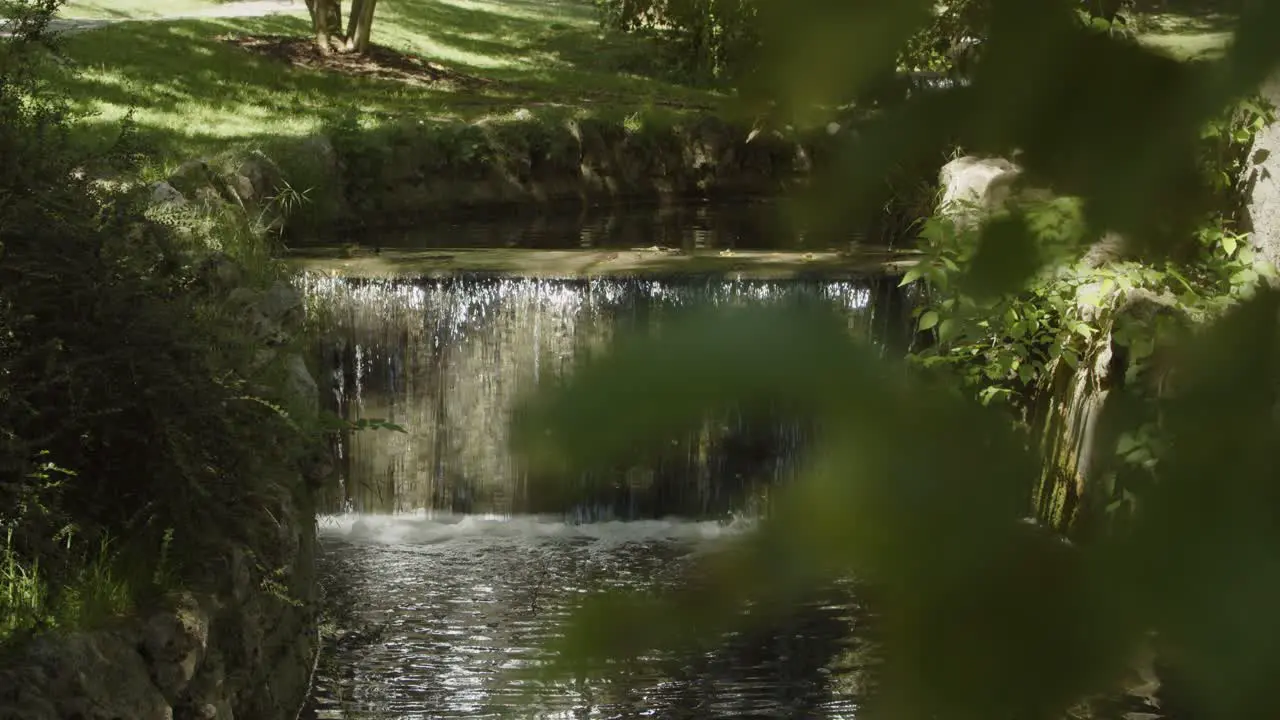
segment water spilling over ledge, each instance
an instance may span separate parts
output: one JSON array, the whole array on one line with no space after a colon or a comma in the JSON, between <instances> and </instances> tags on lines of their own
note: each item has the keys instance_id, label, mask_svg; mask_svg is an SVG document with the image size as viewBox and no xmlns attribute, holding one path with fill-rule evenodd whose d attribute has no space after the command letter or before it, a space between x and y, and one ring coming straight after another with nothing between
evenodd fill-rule
<instances>
[{"instance_id":1,"label":"water spilling over ledge","mask_svg":"<svg viewBox=\"0 0 1280 720\"><path fill-rule=\"evenodd\" d=\"M666 516L719 517L748 506L755 492L788 475L809 434L803 418L708 416L699 432L672 439L671 451L647 466L617 466L602 491L582 505L556 506L528 491L528 478L507 447L507 423L520 396L542 378L567 374L577 358L603 350L618 332L649 327L682 308L765 303L805 299L829 304L846 315L852 332L874 338L903 325L904 305L894 279L868 275L844 280L736 280L691 276L555 279L484 274L455 274L439 278L370 278L311 273L300 279L312 306L322 314L329 329L321 349L328 407L347 419L382 418L405 427L408 432L370 431L347 434L338 447L340 486L331 489L323 504L327 512L395 513L426 509L466 513L553 513L585 520Z\"/></svg>"},{"instance_id":2,"label":"water spilling over ledge","mask_svg":"<svg viewBox=\"0 0 1280 720\"><path fill-rule=\"evenodd\" d=\"M468 273L485 273L526 278L637 277L663 278L674 274L714 276L725 279L855 279L877 274L898 275L919 257L908 250L862 249L855 253L828 250L807 252L762 250L649 248L629 249L559 249L553 250L518 248L456 249L375 249L349 246L299 248L288 253L288 263L302 271L352 278L404 278L447 277Z\"/></svg>"}]
</instances>

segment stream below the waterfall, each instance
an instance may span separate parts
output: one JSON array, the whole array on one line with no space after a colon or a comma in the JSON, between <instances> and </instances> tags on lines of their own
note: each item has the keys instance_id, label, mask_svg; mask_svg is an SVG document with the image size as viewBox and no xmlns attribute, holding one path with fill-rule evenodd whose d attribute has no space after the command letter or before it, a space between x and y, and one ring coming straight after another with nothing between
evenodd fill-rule
<instances>
[{"instance_id":1,"label":"stream below the waterfall","mask_svg":"<svg viewBox=\"0 0 1280 720\"><path fill-rule=\"evenodd\" d=\"M714 652L692 656L668 655L649 658L626 671L625 680L539 684L511 676L540 659L539 644L553 637L575 602L590 592L606 589L650 590L675 585L688 563L744 529L716 521L644 520L574 524L534 517L495 518L362 515L326 519L322 530L323 574L332 616L340 619L341 633L326 646L317 675L310 717L379 720L395 718L853 718L857 698L840 690L838 669L843 653L851 647L860 609L840 587L765 631L731 636Z\"/></svg>"},{"instance_id":2,"label":"stream below the waterfall","mask_svg":"<svg viewBox=\"0 0 1280 720\"><path fill-rule=\"evenodd\" d=\"M310 306L320 307L327 330L317 349L325 408L347 419L378 418L398 424L406 430L350 432L334 445L338 478L321 492L320 562L329 628L305 717L353 720L472 717L561 718L849 718L857 713L857 685L841 669L858 647L865 615L847 586L829 588L787 617L728 638L711 653L647 657L628 670L625 680L541 684L513 679L511 672L531 667L576 601L600 589L656 590L676 585L697 559L750 530L757 504L771 486L786 482L807 446L810 429L803 418L730 414L708 416L700 429L672 439L670 451L646 464L618 466L595 493L563 505L538 496L507 447L507 423L520 395L535 383L567 374L578 357L603 350L621 332L650 328L685 308L797 301L825 303L847 316L851 332L880 343L909 325L910 304L894 278L872 276L834 280L743 280L709 276L557 278L461 274L443 277L349 278L316 272L300 280ZM761 237L740 235L733 228L755 227L737 206L720 213L704 207L669 224L663 242L677 247L761 245ZM506 243L564 248L596 231L655 232L656 219L598 220L546 222ZM503 245L511 226L493 223L458 229L453 247ZM440 233L385 241L387 246L450 247ZM593 246L619 244L591 234Z\"/></svg>"}]
</instances>

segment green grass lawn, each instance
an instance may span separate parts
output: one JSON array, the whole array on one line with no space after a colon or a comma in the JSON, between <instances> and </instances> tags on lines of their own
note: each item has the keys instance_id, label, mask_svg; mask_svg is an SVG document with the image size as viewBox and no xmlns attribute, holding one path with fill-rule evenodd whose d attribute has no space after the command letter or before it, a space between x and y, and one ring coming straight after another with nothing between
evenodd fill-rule
<instances>
[{"instance_id":1,"label":"green grass lawn","mask_svg":"<svg viewBox=\"0 0 1280 720\"><path fill-rule=\"evenodd\" d=\"M235 145L312 133L326 117L345 108L358 108L370 122L391 117L431 120L470 119L528 108L632 109L654 104L713 106L721 100L714 94L656 80L628 68L642 68L653 52L634 38L602 33L588 0L419 0L380 4L374 30L375 43L407 52L475 81L461 85L445 83L414 84L298 67L236 47L218 38L226 34L285 34L306 38L310 29L305 13L252 18L125 22L66 36L64 50L80 72L58 79L81 109L97 114L88 123L89 132L109 134L130 109L143 137L167 164Z\"/></svg>"},{"instance_id":2,"label":"green grass lawn","mask_svg":"<svg viewBox=\"0 0 1280 720\"><path fill-rule=\"evenodd\" d=\"M652 47L635 38L601 31L589 0L418 0L380 3L374 31L374 42L413 55L474 80L470 83L409 83L298 67L248 51L219 39L222 35L309 35L305 12L252 18L218 18L125 22L67 36L65 50L80 72L59 79L81 109L93 113L87 132L104 136L114 132L120 119L131 109L143 137L165 165L235 146L310 134L328 117L347 108L357 108L369 123L396 117L426 121L480 118L525 108L538 112L548 108L608 112L665 104L719 107L724 97L659 80ZM1200 57L1220 51L1229 37L1228 18L1214 15L1148 14L1134 19L1143 41L1182 57ZM102 16L125 19L189 12L216 6L214 0L172 0L160 3L141 0L72 0L63 16Z\"/></svg>"},{"instance_id":3,"label":"green grass lawn","mask_svg":"<svg viewBox=\"0 0 1280 720\"><path fill-rule=\"evenodd\" d=\"M1230 41L1235 18L1222 14L1211 13L1196 15L1169 12L1136 15L1132 22L1138 33L1138 39L1148 46L1161 49L1180 59L1198 59L1218 57Z\"/></svg>"},{"instance_id":4,"label":"green grass lawn","mask_svg":"<svg viewBox=\"0 0 1280 720\"><path fill-rule=\"evenodd\" d=\"M121 20L130 19L143 19L184 14L216 7L219 3L214 0L67 0L58 15L67 18L103 19Z\"/></svg>"}]
</instances>

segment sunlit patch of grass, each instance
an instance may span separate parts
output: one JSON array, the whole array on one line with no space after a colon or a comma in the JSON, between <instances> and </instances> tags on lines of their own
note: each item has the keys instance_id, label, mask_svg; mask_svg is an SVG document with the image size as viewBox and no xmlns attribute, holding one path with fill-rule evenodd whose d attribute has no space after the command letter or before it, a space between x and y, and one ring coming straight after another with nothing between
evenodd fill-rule
<instances>
[{"instance_id":1,"label":"sunlit patch of grass","mask_svg":"<svg viewBox=\"0 0 1280 720\"><path fill-rule=\"evenodd\" d=\"M102 538L94 550L79 560L75 569L56 586L50 584L38 562L24 562L15 548L12 528L5 532L0 549L0 645L22 633L47 627L76 630L99 627L130 612L146 592L156 593L177 584L170 568L168 555L172 534L167 533L158 554L158 561L144 565L130 562L131 555L119 551L116 543L109 538Z\"/></svg>"},{"instance_id":2,"label":"sunlit patch of grass","mask_svg":"<svg viewBox=\"0 0 1280 720\"><path fill-rule=\"evenodd\" d=\"M13 531L10 527L5 533L4 544L0 549L0 643L16 632L34 627L43 619L48 603L48 588L40 577L38 564L23 564L13 547Z\"/></svg>"},{"instance_id":3,"label":"sunlit patch of grass","mask_svg":"<svg viewBox=\"0 0 1280 720\"><path fill-rule=\"evenodd\" d=\"M58 15L69 18L106 19L143 19L197 12L217 7L219 3L214 0L68 0Z\"/></svg>"},{"instance_id":4,"label":"sunlit patch of grass","mask_svg":"<svg viewBox=\"0 0 1280 720\"><path fill-rule=\"evenodd\" d=\"M1222 56L1231 40L1231 33L1205 33L1192 35L1170 35L1148 34L1141 35L1139 39L1150 47L1162 50L1176 58L1185 60L1210 59Z\"/></svg>"},{"instance_id":5,"label":"sunlit patch of grass","mask_svg":"<svg viewBox=\"0 0 1280 720\"><path fill-rule=\"evenodd\" d=\"M104 538L100 543L96 555L91 557L72 582L57 591L56 601L51 609L54 621L58 626L68 628L97 627L114 618L121 617L133 608L136 589L127 577L117 569L118 558L113 549L113 542Z\"/></svg>"},{"instance_id":6,"label":"sunlit patch of grass","mask_svg":"<svg viewBox=\"0 0 1280 720\"><path fill-rule=\"evenodd\" d=\"M1221 55L1231 41L1234 18L1223 14L1190 15L1175 13L1151 13L1136 15L1132 20L1132 25L1137 31L1139 41L1150 47L1160 49L1179 59L1189 60L1213 58Z\"/></svg>"},{"instance_id":7,"label":"sunlit patch of grass","mask_svg":"<svg viewBox=\"0 0 1280 720\"><path fill-rule=\"evenodd\" d=\"M627 69L629 57L637 67L648 49L629 38L602 33L595 21L594 10L586 0L423 0L411 3L380 3L373 41L481 81L466 88L444 85L418 85L287 65L219 40L224 35L283 35L307 38L310 28L305 15L279 15L257 18L218 18L122 23L65 37L65 53L80 70L57 79L81 109L98 114L85 132L107 136L131 109L141 135L161 158L189 157L224 148L231 142L256 143L311 134L329 118L349 107L377 119L469 120L528 107L636 108L659 103L711 107L723 99L713 93L666 82Z\"/></svg>"}]
</instances>

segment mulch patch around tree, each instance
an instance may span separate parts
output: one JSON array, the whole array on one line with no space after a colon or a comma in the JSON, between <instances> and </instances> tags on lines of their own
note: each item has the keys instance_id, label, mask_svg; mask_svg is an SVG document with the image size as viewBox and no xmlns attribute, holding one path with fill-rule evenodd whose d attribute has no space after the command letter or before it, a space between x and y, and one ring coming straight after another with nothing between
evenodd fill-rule
<instances>
[{"instance_id":1,"label":"mulch patch around tree","mask_svg":"<svg viewBox=\"0 0 1280 720\"><path fill-rule=\"evenodd\" d=\"M465 89L495 85L494 81L465 74L439 65L419 57L375 44L366 55L334 52L326 55L320 52L312 39L293 36L265 35L222 35L217 38L256 54L262 55L296 66L329 71L353 76L397 81L415 85L444 89Z\"/></svg>"}]
</instances>

